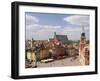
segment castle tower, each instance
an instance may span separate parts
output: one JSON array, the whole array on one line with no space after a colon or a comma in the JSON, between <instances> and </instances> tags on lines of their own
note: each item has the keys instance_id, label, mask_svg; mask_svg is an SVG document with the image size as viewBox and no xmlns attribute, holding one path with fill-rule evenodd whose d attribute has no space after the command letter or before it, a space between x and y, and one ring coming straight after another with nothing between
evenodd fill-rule
<instances>
[{"instance_id":1,"label":"castle tower","mask_svg":"<svg viewBox=\"0 0 100 81\"><path fill-rule=\"evenodd\" d=\"M82 49L84 48L86 44L86 40L85 33L82 33L80 39L80 50L84 50Z\"/></svg>"},{"instance_id":2,"label":"castle tower","mask_svg":"<svg viewBox=\"0 0 100 81\"><path fill-rule=\"evenodd\" d=\"M85 65L85 54L84 49L86 45L86 39L84 31L84 27L82 27L82 31L80 39L79 52L79 60L81 64L81 65Z\"/></svg>"}]
</instances>

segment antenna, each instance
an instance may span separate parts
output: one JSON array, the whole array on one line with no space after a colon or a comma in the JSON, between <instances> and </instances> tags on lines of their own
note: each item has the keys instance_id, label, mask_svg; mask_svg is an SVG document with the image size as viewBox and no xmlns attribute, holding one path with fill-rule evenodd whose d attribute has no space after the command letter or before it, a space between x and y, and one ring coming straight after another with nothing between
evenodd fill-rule
<instances>
[{"instance_id":1,"label":"antenna","mask_svg":"<svg viewBox=\"0 0 100 81\"><path fill-rule=\"evenodd\" d=\"M84 26L82 26L82 32L84 32Z\"/></svg>"},{"instance_id":2,"label":"antenna","mask_svg":"<svg viewBox=\"0 0 100 81\"><path fill-rule=\"evenodd\" d=\"M56 32L54 32L55 37L56 36Z\"/></svg>"}]
</instances>

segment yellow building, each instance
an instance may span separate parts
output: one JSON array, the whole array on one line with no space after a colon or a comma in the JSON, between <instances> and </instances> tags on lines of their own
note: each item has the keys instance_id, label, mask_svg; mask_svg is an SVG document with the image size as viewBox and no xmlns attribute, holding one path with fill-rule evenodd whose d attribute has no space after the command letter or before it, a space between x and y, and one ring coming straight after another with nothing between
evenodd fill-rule
<instances>
[{"instance_id":1,"label":"yellow building","mask_svg":"<svg viewBox=\"0 0 100 81\"><path fill-rule=\"evenodd\" d=\"M34 53L32 49L28 49L26 52L26 60L27 58L28 62L34 64L32 66L36 67L37 65L37 58L35 52Z\"/></svg>"}]
</instances>

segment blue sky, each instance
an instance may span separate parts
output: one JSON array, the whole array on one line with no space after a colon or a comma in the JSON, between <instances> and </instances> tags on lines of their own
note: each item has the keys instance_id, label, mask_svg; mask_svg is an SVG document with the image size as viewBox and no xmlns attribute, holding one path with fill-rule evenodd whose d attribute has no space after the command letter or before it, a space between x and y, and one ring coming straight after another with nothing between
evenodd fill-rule
<instances>
[{"instance_id":1,"label":"blue sky","mask_svg":"<svg viewBox=\"0 0 100 81\"><path fill-rule=\"evenodd\" d=\"M78 40L80 39L80 35L82 31L82 27L83 25L85 30L84 31L86 34L87 39L89 39L89 16L87 15L70 14L63 14L47 13L39 13L29 12L25 12L25 16L26 24L25 22L26 28L26 39L29 39L34 38L36 40L48 40L49 38L53 38L54 34L54 32L58 33L56 34L67 35L69 40Z\"/></svg>"}]
</instances>

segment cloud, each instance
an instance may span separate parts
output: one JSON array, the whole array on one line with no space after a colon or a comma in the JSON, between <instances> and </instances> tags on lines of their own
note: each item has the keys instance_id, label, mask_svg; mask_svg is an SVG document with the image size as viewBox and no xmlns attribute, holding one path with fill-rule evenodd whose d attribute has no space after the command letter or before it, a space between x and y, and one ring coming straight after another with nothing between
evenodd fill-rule
<instances>
[{"instance_id":1,"label":"cloud","mask_svg":"<svg viewBox=\"0 0 100 81\"><path fill-rule=\"evenodd\" d=\"M59 25L54 25L50 24L52 25L42 24L39 23L40 21L37 17L29 15L30 14L26 14L26 39L29 39L34 38L36 40L48 40L48 39L53 37L54 36L54 32L58 33L56 34L67 35L69 39L75 40L79 40L80 38L80 36L82 29L80 25L84 25L86 27L84 28L86 32L88 30L89 30L89 25L88 27L89 23L89 16L74 15L70 16L64 18L65 21L70 23L73 24L78 25L75 27L74 28L71 24L68 28L68 26L63 27ZM88 33L90 32L88 31L87 36L89 36Z\"/></svg>"},{"instance_id":2,"label":"cloud","mask_svg":"<svg viewBox=\"0 0 100 81\"><path fill-rule=\"evenodd\" d=\"M79 40L80 38L80 36L82 32L82 28L80 27L73 27L75 28L71 27L64 27L61 32L60 34L67 35L69 40ZM89 31L88 27L85 27L85 31L84 31L86 35L86 38L89 39Z\"/></svg>"},{"instance_id":3,"label":"cloud","mask_svg":"<svg viewBox=\"0 0 100 81\"><path fill-rule=\"evenodd\" d=\"M73 27L69 26L71 27L65 27L61 30L68 32L82 32L82 27L78 26L77 27ZM87 27L84 27L84 29L85 31L90 29L88 28L90 27L85 26Z\"/></svg>"},{"instance_id":4,"label":"cloud","mask_svg":"<svg viewBox=\"0 0 100 81\"><path fill-rule=\"evenodd\" d=\"M34 24L32 25L28 25L26 26L26 30L31 31L35 31L33 30L37 31L36 30L42 31L40 30L44 30L47 31L45 30L49 31L53 31L61 28L61 26L53 25L44 25L38 24Z\"/></svg>"},{"instance_id":5,"label":"cloud","mask_svg":"<svg viewBox=\"0 0 100 81\"><path fill-rule=\"evenodd\" d=\"M58 34L63 35L67 35L69 40L79 40L80 39L81 31L82 33L82 28L80 27L73 27L75 28L71 27L65 27L50 25L43 25L35 24L31 26L29 30L28 28L26 32L27 34L26 35L27 39L31 39L32 37L36 40L48 40L48 39L53 37L54 36L54 32L56 32ZM85 31L87 35L87 39L89 37L88 33L89 33L89 29L86 27L85 26ZM87 30L88 32L86 32Z\"/></svg>"},{"instance_id":6,"label":"cloud","mask_svg":"<svg viewBox=\"0 0 100 81\"><path fill-rule=\"evenodd\" d=\"M26 30L30 31L39 30L42 28L39 24L33 24L31 25L26 25Z\"/></svg>"},{"instance_id":7,"label":"cloud","mask_svg":"<svg viewBox=\"0 0 100 81\"><path fill-rule=\"evenodd\" d=\"M71 15L73 16L65 17L64 19L65 21L71 23L72 24L79 25L88 26L89 24L89 16L87 15Z\"/></svg>"},{"instance_id":8,"label":"cloud","mask_svg":"<svg viewBox=\"0 0 100 81\"><path fill-rule=\"evenodd\" d=\"M26 14L26 25L31 25L35 23L38 23L39 21L39 19L34 16L33 16Z\"/></svg>"},{"instance_id":9,"label":"cloud","mask_svg":"<svg viewBox=\"0 0 100 81\"><path fill-rule=\"evenodd\" d=\"M43 28L45 28L49 29L47 28L52 29L56 29L61 28L61 26L53 25L43 25Z\"/></svg>"},{"instance_id":10,"label":"cloud","mask_svg":"<svg viewBox=\"0 0 100 81\"><path fill-rule=\"evenodd\" d=\"M73 25L72 27L70 26L71 27L66 27L62 30L62 34L67 34L68 38L72 40L79 40L80 38L80 36L83 30L82 31L82 26L84 26L84 31L86 35L86 38L89 39L89 16L87 15L71 15L73 16L66 17L63 19L67 22L65 23L69 23ZM75 24L75 28L74 26Z\"/></svg>"},{"instance_id":11,"label":"cloud","mask_svg":"<svg viewBox=\"0 0 100 81\"><path fill-rule=\"evenodd\" d=\"M27 14L26 15L26 39L30 39L33 38L37 40L43 40L44 38L44 40L48 39L48 38L53 36L54 32L61 28L61 26L54 25L50 25L40 24L39 21L40 21L37 17Z\"/></svg>"},{"instance_id":12,"label":"cloud","mask_svg":"<svg viewBox=\"0 0 100 81\"><path fill-rule=\"evenodd\" d=\"M52 38L52 37L54 34L54 32L59 32L61 28L61 26L55 25L42 25L38 23L39 24L27 25L26 26L26 39L31 39L32 37L36 40L46 40L50 38Z\"/></svg>"}]
</instances>

